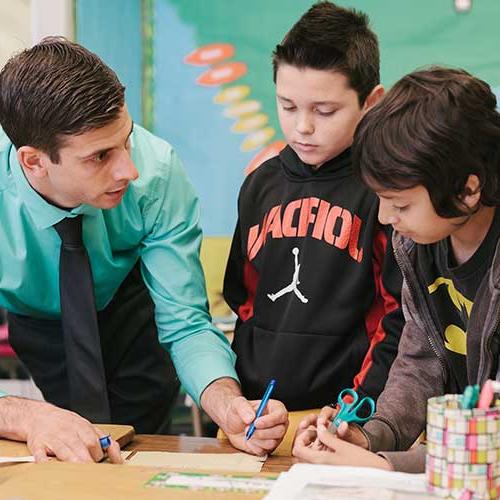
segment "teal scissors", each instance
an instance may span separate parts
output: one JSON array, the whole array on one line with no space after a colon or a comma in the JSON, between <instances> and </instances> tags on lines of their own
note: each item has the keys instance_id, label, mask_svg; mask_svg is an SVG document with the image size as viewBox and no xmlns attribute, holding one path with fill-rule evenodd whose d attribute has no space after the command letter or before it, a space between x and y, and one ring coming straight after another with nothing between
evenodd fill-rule
<instances>
[{"instance_id":1,"label":"teal scissors","mask_svg":"<svg viewBox=\"0 0 500 500\"><path fill-rule=\"evenodd\" d=\"M339 410L333 419L329 427L329 431L335 434L339 426L342 421L348 422L363 423L369 420L373 415L375 411L375 403L373 399L367 396L360 399L356 391L348 388L341 391L338 396L337 403L338 401ZM367 405L369 411L366 417L362 417L357 413L363 405ZM350 402L343 401L346 396L352 399Z\"/></svg>"}]
</instances>

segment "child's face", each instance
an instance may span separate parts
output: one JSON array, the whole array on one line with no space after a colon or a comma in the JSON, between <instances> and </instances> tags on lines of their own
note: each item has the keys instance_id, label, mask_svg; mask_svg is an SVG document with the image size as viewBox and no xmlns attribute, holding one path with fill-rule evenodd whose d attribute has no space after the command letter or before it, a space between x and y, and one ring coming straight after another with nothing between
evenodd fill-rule
<instances>
[{"instance_id":1,"label":"child's face","mask_svg":"<svg viewBox=\"0 0 500 500\"><path fill-rule=\"evenodd\" d=\"M420 244L430 244L446 238L461 229L468 217L444 218L439 216L435 211L426 188L421 185L410 189L398 190L376 190L380 203L378 220L383 224L391 224L396 231Z\"/></svg>"},{"instance_id":2,"label":"child's face","mask_svg":"<svg viewBox=\"0 0 500 500\"><path fill-rule=\"evenodd\" d=\"M365 111L359 105L357 92L351 88L345 75L335 71L300 68L282 63L278 68L276 78L276 93L279 121L286 141L303 162L315 166L319 166L340 154L352 144L354 131Z\"/></svg>"}]
</instances>

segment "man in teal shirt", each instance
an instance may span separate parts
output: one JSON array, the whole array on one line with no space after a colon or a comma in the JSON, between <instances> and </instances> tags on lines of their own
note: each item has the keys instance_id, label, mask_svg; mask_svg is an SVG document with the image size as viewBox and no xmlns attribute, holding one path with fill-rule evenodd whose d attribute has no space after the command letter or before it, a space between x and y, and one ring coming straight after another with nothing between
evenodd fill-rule
<instances>
[{"instance_id":1,"label":"man in teal shirt","mask_svg":"<svg viewBox=\"0 0 500 500\"><path fill-rule=\"evenodd\" d=\"M250 402L242 397L234 367L234 355L224 335L212 326L207 304L204 279L199 260L200 235L198 202L172 146L132 123L124 101L124 89L113 72L99 58L82 47L62 39L50 38L12 58L0 72L0 181L0 306L8 311L10 341L48 401L67 409L72 409L67 375L81 359L68 360L68 326L61 320L62 304L66 299L59 270L63 236L57 228L60 222L78 218L91 271L100 346L98 354L104 366L104 393L112 422L133 424L140 433L164 432L170 406L177 392L177 384L167 351L183 386L225 432L235 446L258 455L276 448L287 427L287 412L281 403L271 400L266 415L257 421L257 431L251 440L245 440L244 432L255 416L256 401ZM51 405L8 397L0 399L0 434L26 440L40 460L50 451L64 459L92 460L100 458L94 447L100 432L79 416ZM31 428L25 422L16 430L16 412L32 413L44 423ZM73 442L70 452L60 444L66 441Z\"/></svg>"}]
</instances>

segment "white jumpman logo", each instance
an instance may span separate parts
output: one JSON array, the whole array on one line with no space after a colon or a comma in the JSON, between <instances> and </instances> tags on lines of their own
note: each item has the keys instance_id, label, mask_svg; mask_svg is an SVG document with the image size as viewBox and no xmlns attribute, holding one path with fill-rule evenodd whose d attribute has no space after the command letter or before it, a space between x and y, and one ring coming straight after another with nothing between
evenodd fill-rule
<instances>
[{"instance_id":1,"label":"white jumpman logo","mask_svg":"<svg viewBox=\"0 0 500 500\"><path fill-rule=\"evenodd\" d=\"M284 295L293 291L302 303L307 303L308 299L299 291L298 286L300 284L299 277L300 264L298 262L298 258L299 250L296 246L291 250L294 255L295 265L295 269L292 280L292 283L281 290L273 294L267 294L268 298L274 302L280 297Z\"/></svg>"}]
</instances>

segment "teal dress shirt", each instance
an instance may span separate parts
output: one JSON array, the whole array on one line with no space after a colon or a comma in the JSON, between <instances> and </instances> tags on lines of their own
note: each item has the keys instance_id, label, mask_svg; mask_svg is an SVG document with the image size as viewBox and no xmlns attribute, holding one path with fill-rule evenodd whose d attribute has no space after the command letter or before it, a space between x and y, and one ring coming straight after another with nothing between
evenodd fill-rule
<instances>
[{"instance_id":1,"label":"teal dress shirt","mask_svg":"<svg viewBox=\"0 0 500 500\"><path fill-rule=\"evenodd\" d=\"M78 206L69 212L48 203L30 186L18 162L15 149L0 127L0 306L15 313L35 317L52 319L60 317L59 268L60 238L52 226L65 217L83 214L83 238L91 262L97 310L104 309L135 264L140 259L142 276L155 304L155 317L160 343L170 354L182 385L197 403L204 389L213 381L222 377L238 378L234 369L235 357L225 336L212 325L208 309L204 277L199 258L202 235L199 223L199 204L179 159L171 146L135 124L131 139L131 154L140 177L131 183L120 204L114 208L105 210L85 205Z\"/></svg>"}]
</instances>

